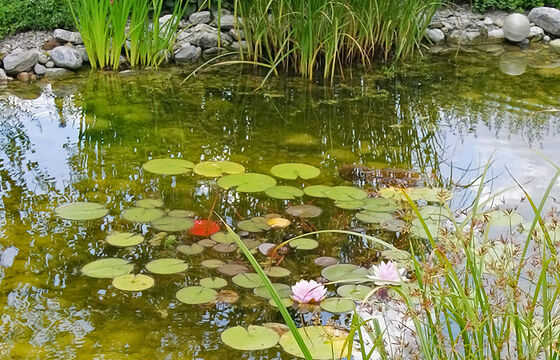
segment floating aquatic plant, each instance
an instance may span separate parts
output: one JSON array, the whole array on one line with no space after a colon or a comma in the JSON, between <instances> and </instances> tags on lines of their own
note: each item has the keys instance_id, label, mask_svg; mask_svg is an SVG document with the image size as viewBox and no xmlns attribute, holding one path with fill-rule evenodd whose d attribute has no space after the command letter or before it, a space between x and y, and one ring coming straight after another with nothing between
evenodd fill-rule
<instances>
[{"instance_id":1,"label":"floating aquatic plant","mask_svg":"<svg viewBox=\"0 0 560 360\"><path fill-rule=\"evenodd\" d=\"M195 164L187 160L179 159L154 159L150 160L143 165L143 169L148 172L161 175L179 175L187 173L191 171Z\"/></svg>"},{"instance_id":2,"label":"floating aquatic plant","mask_svg":"<svg viewBox=\"0 0 560 360\"><path fill-rule=\"evenodd\" d=\"M276 180L268 175L255 173L242 173L240 174L226 175L217 180L217 184L224 189L230 189L234 188L238 192L245 192L249 193L266 191L265 190L276 185Z\"/></svg>"},{"instance_id":3,"label":"floating aquatic plant","mask_svg":"<svg viewBox=\"0 0 560 360\"><path fill-rule=\"evenodd\" d=\"M105 206L101 204L89 202L77 202L73 203L67 204L57 207L55 210L55 214L60 217L66 220L80 221L97 219L106 216L109 212Z\"/></svg>"},{"instance_id":4,"label":"floating aquatic plant","mask_svg":"<svg viewBox=\"0 0 560 360\"><path fill-rule=\"evenodd\" d=\"M199 304L203 304L212 302L216 300L218 296L218 292L213 289L201 286L188 286L177 291L176 297L180 302L191 305Z\"/></svg>"},{"instance_id":5,"label":"floating aquatic plant","mask_svg":"<svg viewBox=\"0 0 560 360\"><path fill-rule=\"evenodd\" d=\"M120 290L127 291L143 291L148 289L154 286L154 279L148 275L140 274L128 274L115 277L112 281L112 285L116 288Z\"/></svg>"},{"instance_id":6,"label":"floating aquatic plant","mask_svg":"<svg viewBox=\"0 0 560 360\"><path fill-rule=\"evenodd\" d=\"M311 165L302 163L284 163L282 164L278 164L271 168L271 172L274 176L285 179L294 180L300 178L305 180L313 178L318 177L321 173L319 169Z\"/></svg>"},{"instance_id":7,"label":"floating aquatic plant","mask_svg":"<svg viewBox=\"0 0 560 360\"><path fill-rule=\"evenodd\" d=\"M367 276L369 279L373 280L375 284L380 285L389 285L401 283L405 278L405 274L406 270L403 268L398 268L397 264L392 261L381 261L378 265L374 265L370 268L369 273Z\"/></svg>"},{"instance_id":8,"label":"floating aquatic plant","mask_svg":"<svg viewBox=\"0 0 560 360\"><path fill-rule=\"evenodd\" d=\"M245 167L240 164L234 162L228 161L216 161L214 162L203 162L198 164L194 166L193 170L196 174L207 177L219 177L225 174L239 174L245 172Z\"/></svg>"},{"instance_id":9,"label":"floating aquatic plant","mask_svg":"<svg viewBox=\"0 0 560 360\"><path fill-rule=\"evenodd\" d=\"M166 275L179 273L183 272L187 270L189 266L184 260L172 258L164 258L160 259L156 259L149 262L145 265L146 269L150 272L155 274Z\"/></svg>"},{"instance_id":10,"label":"floating aquatic plant","mask_svg":"<svg viewBox=\"0 0 560 360\"><path fill-rule=\"evenodd\" d=\"M268 349L276 345L279 340L279 336L274 330L261 326L250 325L246 328L239 326L229 328L222 332L221 337L222 341L227 345L235 349L249 351Z\"/></svg>"},{"instance_id":11,"label":"floating aquatic plant","mask_svg":"<svg viewBox=\"0 0 560 360\"><path fill-rule=\"evenodd\" d=\"M322 285L313 280L301 280L291 287L292 294L291 296L292 300L302 304L313 303L320 303L325 297L327 292L326 288Z\"/></svg>"},{"instance_id":12,"label":"floating aquatic plant","mask_svg":"<svg viewBox=\"0 0 560 360\"><path fill-rule=\"evenodd\" d=\"M112 232L106 239L107 243L114 246L120 247L124 247L133 246L141 244L144 240L143 236L139 234L130 233L126 232Z\"/></svg>"},{"instance_id":13,"label":"floating aquatic plant","mask_svg":"<svg viewBox=\"0 0 560 360\"><path fill-rule=\"evenodd\" d=\"M189 230L190 234L197 236L208 237L220 231L220 226L215 222L211 220L203 219L194 220L194 225Z\"/></svg>"},{"instance_id":14,"label":"floating aquatic plant","mask_svg":"<svg viewBox=\"0 0 560 360\"><path fill-rule=\"evenodd\" d=\"M95 278L112 278L132 272L135 266L127 260L118 258L106 258L102 259L96 260L85 265L80 269L81 273L87 276Z\"/></svg>"}]
</instances>

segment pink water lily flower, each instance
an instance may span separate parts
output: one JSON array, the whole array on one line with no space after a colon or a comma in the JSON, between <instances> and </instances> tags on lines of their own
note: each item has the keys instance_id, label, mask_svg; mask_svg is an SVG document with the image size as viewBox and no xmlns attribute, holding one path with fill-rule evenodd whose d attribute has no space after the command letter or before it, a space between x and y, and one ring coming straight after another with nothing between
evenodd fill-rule
<instances>
[{"instance_id":1,"label":"pink water lily flower","mask_svg":"<svg viewBox=\"0 0 560 360\"><path fill-rule=\"evenodd\" d=\"M405 279L405 269L399 268L395 262L391 261L383 262L383 261L377 265L373 265L370 269L370 275L368 275L368 278L372 279L376 285L394 285L403 282Z\"/></svg>"},{"instance_id":2,"label":"pink water lily flower","mask_svg":"<svg viewBox=\"0 0 560 360\"><path fill-rule=\"evenodd\" d=\"M291 297L296 302L304 304L313 302L318 303L323 300L326 295L326 288L322 285L313 280L308 281L306 280L301 280L291 287L293 293Z\"/></svg>"}]
</instances>

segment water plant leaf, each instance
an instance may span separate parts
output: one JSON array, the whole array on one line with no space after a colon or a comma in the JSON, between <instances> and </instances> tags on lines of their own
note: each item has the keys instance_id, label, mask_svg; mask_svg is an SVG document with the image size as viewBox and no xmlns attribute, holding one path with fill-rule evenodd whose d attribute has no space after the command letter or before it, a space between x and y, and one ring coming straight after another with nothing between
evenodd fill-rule
<instances>
[{"instance_id":1,"label":"water plant leaf","mask_svg":"<svg viewBox=\"0 0 560 360\"><path fill-rule=\"evenodd\" d=\"M218 295L216 290L200 286L188 286L177 291L176 297L179 301L183 303L192 305L197 304L203 304L212 302L216 300Z\"/></svg>"},{"instance_id":2,"label":"water plant leaf","mask_svg":"<svg viewBox=\"0 0 560 360\"><path fill-rule=\"evenodd\" d=\"M180 159L154 159L146 162L143 166L144 170L155 174L164 175L178 175L188 173L194 167L194 163L186 160Z\"/></svg>"},{"instance_id":3,"label":"water plant leaf","mask_svg":"<svg viewBox=\"0 0 560 360\"><path fill-rule=\"evenodd\" d=\"M276 185L276 180L268 175L256 173L242 173L240 174L226 175L217 180L217 184L224 189L228 189L235 188L239 192L245 192L249 193L256 192L261 192Z\"/></svg>"},{"instance_id":4,"label":"water plant leaf","mask_svg":"<svg viewBox=\"0 0 560 360\"><path fill-rule=\"evenodd\" d=\"M343 201L362 200L367 198L367 193L360 189L349 186L335 186L325 191L324 194L330 199L337 201Z\"/></svg>"},{"instance_id":5,"label":"water plant leaf","mask_svg":"<svg viewBox=\"0 0 560 360\"><path fill-rule=\"evenodd\" d=\"M142 274L126 274L115 277L112 281L112 285L116 288L120 290L127 291L141 291L146 290L150 288L154 285L154 279L148 275Z\"/></svg>"},{"instance_id":6,"label":"water plant leaf","mask_svg":"<svg viewBox=\"0 0 560 360\"><path fill-rule=\"evenodd\" d=\"M318 360L325 360L336 359L344 357L346 341L348 334L342 331L329 326L310 326L297 329L298 330L309 350L313 359ZM302 358L303 354L294 337L290 331L280 337L279 343L286 352L294 356Z\"/></svg>"},{"instance_id":7,"label":"water plant leaf","mask_svg":"<svg viewBox=\"0 0 560 360\"><path fill-rule=\"evenodd\" d=\"M219 177L225 174L239 174L245 172L245 167L242 165L234 162L228 161L215 161L211 162L203 162L195 165L193 169L196 174L207 177Z\"/></svg>"},{"instance_id":8,"label":"water plant leaf","mask_svg":"<svg viewBox=\"0 0 560 360\"><path fill-rule=\"evenodd\" d=\"M262 217L255 217L248 220L245 220L238 223L237 227L242 230L250 232L259 232L266 231L270 229L270 226L269 226L266 218Z\"/></svg>"},{"instance_id":9,"label":"water plant leaf","mask_svg":"<svg viewBox=\"0 0 560 360\"><path fill-rule=\"evenodd\" d=\"M181 259L171 258L164 258L160 259L156 259L149 262L144 267L150 272L156 274L165 275L170 274L174 274L186 271L188 269L188 265L185 261Z\"/></svg>"},{"instance_id":10,"label":"water plant leaf","mask_svg":"<svg viewBox=\"0 0 560 360\"><path fill-rule=\"evenodd\" d=\"M280 278L289 276L292 272L290 270L279 266L272 266L264 269L265 274L270 277Z\"/></svg>"},{"instance_id":11,"label":"water plant leaf","mask_svg":"<svg viewBox=\"0 0 560 360\"><path fill-rule=\"evenodd\" d=\"M163 205L163 201L159 199L140 199L135 202L135 206L137 207L146 208L161 208Z\"/></svg>"},{"instance_id":12,"label":"water plant leaf","mask_svg":"<svg viewBox=\"0 0 560 360\"><path fill-rule=\"evenodd\" d=\"M363 300L373 289L372 287L364 285L358 284L347 284L338 287L337 290L338 295L344 298L347 298L359 301Z\"/></svg>"},{"instance_id":13,"label":"water plant leaf","mask_svg":"<svg viewBox=\"0 0 560 360\"><path fill-rule=\"evenodd\" d=\"M273 166L270 171L274 176L285 179L296 180L298 177L306 180L317 177L321 174L320 170L314 166L308 164L300 163L284 163Z\"/></svg>"},{"instance_id":14,"label":"water plant leaf","mask_svg":"<svg viewBox=\"0 0 560 360\"><path fill-rule=\"evenodd\" d=\"M125 232L121 232L115 231L109 235L106 239L107 243L114 246L121 247L125 247L138 245L144 241L144 237L142 235Z\"/></svg>"},{"instance_id":15,"label":"water plant leaf","mask_svg":"<svg viewBox=\"0 0 560 360\"><path fill-rule=\"evenodd\" d=\"M340 298L328 298L320 302L320 307L324 310L332 313L337 314L349 312L354 310L354 301L350 299Z\"/></svg>"},{"instance_id":16,"label":"water plant leaf","mask_svg":"<svg viewBox=\"0 0 560 360\"><path fill-rule=\"evenodd\" d=\"M204 247L198 244L199 243L193 243L195 244L187 245L180 245L177 247L177 251L183 254L188 255L196 255L201 253L204 251Z\"/></svg>"},{"instance_id":17,"label":"water plant leaf","mask_svg":"<svg viewBox=\"0 0 560 360\"><path fill-rule=\"evenodd\" d=\"M390 199L397 201L406 201L406 197L403 195L403 191L409 193L411 189L406 189L394 187L386 187L388 188L383 188L378 191L379 196L383 198Z\"/></svg>"},{"instance_id":18,"label":"water plant leaf","mask_svg":"<svg viewBox=\"0 0 560 360\"><path fill-rule=\"evenodd\" d=\"M346 280L359 279L366 279L369 271L365 268L352 264L337 264L326 267L322 270L321 275L325 278L330 281Z\"/></svg>"},{"instance_id":19,"label":"water plant leaf","mask_svg":"<svg viewBox=\"0 0 560 360\"><path fill-rule=\"evenodd\" d=\"M133 208L126 209L121 215L122 218L131 222L146 223L156 220L164 216L164 212L162 210L155 208L135 207L131 207Z\"/></svg>"},{"instance_id":20,"label":"water plant leaf","mask_svg":"<svg viewBox=\"0 0 560 360\"><path fill-rule=\"evenodd\" d=\"M380 198L371 198L363 200L365 204L362 209L372 212L390 212L392 213L398 211L400 208L396 201L379 197Z\"/></svg>"},{"instance_id":21,"label":"water plant leaf","mask_svg":"<svg viewBox=\"0 0 560 360\"><path fill-rule=\"evenodd\" d=\"M226 263L218 267L217 270L221 273L225 275L232 276L234 276L241 273L248 272L249 270L245 265L241 264L230 263Z\"/></svg>"},{"instance_id":22,"label":"water plant leaf","mask_svg":"<svg viewBox=\"0 0 560 360\"><path fill-rule=\"evenodd\" d=\"M272 218L267 218L267 224L272 228L284 228L290 225L291 223L291 221L287 219L280 217L270 217Z\"/></svg>"},{"instance_id":23,"label":"water plant leaf","mask_svg":"<svg viewBox=\"0 0 560 360\"><path fill-rule=\"evenodd\" d=\"M302 190L292 186L280 186L276 185L265 190L265 194L270 197L278 199L287 200L291 200L295 199L304 195L304 193Z\"/></svg>"},{"instance_id":24,"label":"water plant leaf","mask_svg":"<svg viewBox=\"0 0 560 360\"><path fill-rule=\"evenodd\" d=\"M181 209L172 209L174 210L169 210L167 213L168 216L175 217L184 218L191 217L195 216L195 213L193 211Z\"/></svg>"},{"instance_id":25,"label":"water plant leaf","mask_svg":"<svg viewBox=\"0 0 560 360\"><path fill-rule=\"evenodd\" d=\"M215 269L220 267L220 266L224 265L224 262L222 260L216 259L207 259L203 261L202 261L200 265L207 268L211 269Z\"/></svg>"},{"instance_id":26,"label":"water plant leaf","mask_svg":"<svg viewBox=\"0 0 560 360\"><path fill-rule=\"evenodd\" d=\"M264 255L267 256L271 250L272 249L278 245L271 243L263 243L258 246L259 251Z\"/></svg>"},{"instance_id":27,"label":"water plant leaf","mask_svg":"<svg viewBox=\"0 0 560 360\"><path fill-rule=\"evenodd\" d=\"M227 286L227 280L224 279L220 277L207 277L209 278L204 278L200 280L200 286L213 289L220 289L226 286Z\"/></svg>"},{"instance_id":28,"label":"water plant leaf","mask_svg":"<svg viewBox=\"0 0 560 360\"><path fill-rule=\"evenodd\" d=\"M216 242L216 243L227 244L235 243L235 240L234 235L224 232L217 232L211 236L210 239Z\"/></svg>"},{"instance_id":29,"label":"water plant leaf","mask_svg":"<svg viewBox=\"0 0 560 360\"><path fill-rule=\"evenodd\" d=\"M393 217L392 213L384 212L377 212L365 211L365 210L356 214L356 218L362 222L374 224L381 223L382 221L392 219Z\"/></svg>"},{"instance_id":30,"label":"water plant leaf","mask_svg":"<svg viewBox=\"0 0 560 360\"><path fill-rule=\"evenodd\" d=\"M270 348L276 345L279 340L279 336L274 330L261 326L250 325L246 328L237 326L229 328L222 332L221 339L225 344L237 350L250 351L261 350Z\"/></svg>"},{"instance_id":31,"label":"water plant leaf","mask_svg":"<svg viewBox=\"0 0 560 360\"><path fill-rule=\"evenodd\" d=\"M413 200L424 200L430 202L444 202L449 200L453 198L453 196L451 192L445 189L439 188L429 188L426 187L422 188L414 188L409 190L408 193L409 197Z\"/></svg>"},{"instance_id":32,"label":"water plant leaf","mask_svg":"<svg viewBox=\"0 0 560 360\"><path fill-rule=\"evenodd\" d=\"M294 206L291 206L286 209L286 213L287 213L292 216L303 218L311 218L316 217L321 215L322 211L322 209L316 206L312 205L298 205Z\"/></svg>"},{"instance_id":33,"label":"water plant leaf","mask_svg":"<svg viewBox=\"0 0 560 360\"><path fill-rule=\"evenodd\" d=\"M413 219L410 229L410 233L415 236L424 239L429 239L429 238L426 232L419 219ZM424 220L427 226L431 236L435 239L438 238L439 234L440 222L429 218Z\"/></svg>"},{"instance_id":34,"label":"water plant leaf","mask_svg":"<svg viewBox=\"0 0 560 360\"><path fill-rule=\"evenodd\" d=\"M482 215L488 219L491 225L498 226L510 226L514 227L523 223L524 219L522 215L517 212L508 210L493 210Z\"/></svg>"},{"instance_id":35,"label":"water plant leaf","mask_svg":"<svg viewBox=\"0 0 560 360\"><path fill-rule=\"evenodd\" d=\"M209 239L203 239L199 241L198 240L197 244L203 247L208 248L214 247L217 243L216 241Z\"/></svg>"},{"instance_id":36,"label":"water plant leaf","mask_svg":"<svg viewBox=\"0 0 560 360\"><path fill-rule=\"evenodd\" d=\"M337 201L335 202L335 206L343 209L350 210L354 210L361 209L365 204L363 201L359 200L351 200L349 201Z\"/></svg>"},{"instance_id":37,"label":"water plant leaf","mask_svg":"<svg viewBox=\"0 0 560 360\"><path fill-rule=\"evenodd\" d=\"M423 219L430 219L438 221L439 220L444 219L449 217L449 214L446 208L439 206L428 205L418 209Z\"/></svg>"},{"instance_id":38,"label":"water plant leaf","mask_svg":"<svg viewBox=\"0 0 560 360\"><path fill-rule=\"evenodd\" d=\"M332 187L324 185L311 185L313 186L308 186L303 189L305 195L307 195L313 197L321 198L325 198L328 196L324 193L332 188Z\"/></svg>"},{"instance_id":39,"label":"water plant leaf","mask_svg":"<svg viewBox=\"0 0 560 360\"><path fill-rule=\"evenodd\" d=\"M316 258L314 262L319 266L322 267L327 267L329 266L338 264L340 262L335 258L327 256L322 256L317 258Z\"/></svg>"},{"instance_id":40,"label":"water plant leaf","mask_svg":"<svg viewBox=\"0 0 560 360\"><path fill-rule=\"evenodd\" d=\"M289 298L291 294L291 287L288 285L280 283L272 283L272 284L274 288L277 292L281 299L282 298ZM258 287L254 288L254 294L260 297L262 297L266 299L272 299L272 297L265 286L260 286L262 287Z\"/></svg>"},{"instance_id":41,"label":"water plant leaf","mask_svg":"<svg viewBox=\"0 0 560 360\"><path fill-rule=\"evenodd\" d=\"M255 273L242 273L237 275L236 275L232 278L232 282L237 285L244 288L248 288L250 289L259 287L263 286L263 282L259 275Z\"/></svg>"},{"instance_id":42,"label":"water plant leaf","mask_svg":"<svg viewBox=\"0 0 560 360\"><path fill-rule=\"evenodd\" d=\"M135 266L127 260L118 258L104 258L102 259L96 260L85 265L80 269L81 273L87 276L95 278L112 278L132 272Z\"/></svg>"},{"instance_id":43,"label":"water plant leaf","mask_svg":"<svg viewBox=\"0 0 560 360\"><path fill-rule=\"evenodd\" d=\"M306 238L299 238L289 242L289 246L298 250L312 250L318 247L319 244L317 240Z\"/></svg>"},{"instance_id":44,"label":"water plant leaf","mask_svg":"<svg viewBox=\"0 0 560 360\"><path fill-rule=\"evenodd\" d=\"M184 218L168 216L163 216L151 222L151 225L156 229L160 231L171 232L178 232L187 230L194 226L194 221L190 218Z\"/></svg>"},{"instance_id":45,"label":"water plant leaf","mask_svg":"<svg viewBox=\"0 0 560 360\"><path fill-rule=\"evenodd\" d=\"M394 232L401 231L405 229L407 224L405 221L399 219L393 218L389 219L383 220L380 222L380 226L385 230Z\"/></svg>"},{"instance_id":46,"label":"water plant leaf","mask_svg":"<svg viewBox=\"0 0 560 360\"><path fill-rule=\"evenodd\" d=\"M222 253L229 253L237 250L238 249L237 245L233 244L218 244L213 247L213 250Z\"/></svg>"},{"instance_id":47,"label":"water plant leaf","mask_svg":"<svg viewBox=\"0 0 560 360\"><path fill-rule=\"evenodd\" d=\"M109 213L108 209L103 205L98 203L86 202L74 202L76 203L71 203L60 206L55 209L55 215L63 219L76 221L91 220L101 218L105 216Z\"/></svg>"},{"instance_id":48,"label":"water plant leaf","mask_svg":"<svg viewBox=\"0 0 560 360\"><path fill-rule=\"evenodd\" d=\"M220 231L220 226L215 222L211 220L203 219L194 220L194 225L188 230L192 235L206 237L210 236Z\"/></svg>"},{"instance_id":49,"label":"water plant leaf","mask_svg":"<svg viewBox=\"0 0 560 360\"><path fill-rule=\"evenodd\" d=\"M294 303L292 299L290 298L282 298L281 301L282 301L282 305L287 308L288 307L290 307ZM277 307L277 305L273 298L268 300L269 305L274 306L272 307Z\"/></svg>"}]
</instances>

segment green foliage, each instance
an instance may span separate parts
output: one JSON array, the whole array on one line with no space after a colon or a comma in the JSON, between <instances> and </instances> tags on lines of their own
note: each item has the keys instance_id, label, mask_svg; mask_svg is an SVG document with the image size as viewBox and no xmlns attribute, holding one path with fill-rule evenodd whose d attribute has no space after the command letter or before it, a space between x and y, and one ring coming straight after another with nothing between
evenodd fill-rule
<instances>
[{"instance_id":1,"label":"green foliage","mask_svg":"<svg viewBox=\"0 0 560 360\"><path fill-rule=\"evenodd\" d=\"M484 11L488 9L497 9L513 11L517 11L526 9L530 9L534 7L545 6L545 5L559 7L560 5L560 0L549 0L545 1L541 0L474 0L472 4L475 9L479 11Z\"/></svg>"},{"instance_id":2,"label":"green foliage","mask_svg":"<svg viewBox=\"0 0 560 360\"><path fill-rule=\"evenodd\" d=\"M66 2L59 0L0 0L0 38L13 33L21 31L36 30L51 30L55 28L73 29L74 24L70 10Z\"/></svg>"}]
</instances>

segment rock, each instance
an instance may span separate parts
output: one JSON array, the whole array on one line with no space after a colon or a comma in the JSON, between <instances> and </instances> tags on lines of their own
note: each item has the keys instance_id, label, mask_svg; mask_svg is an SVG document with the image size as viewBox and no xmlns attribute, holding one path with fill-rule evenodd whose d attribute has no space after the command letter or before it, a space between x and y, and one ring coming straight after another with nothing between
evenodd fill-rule
<instances>
[{"instance_id":1,"label":"rock","mask_svg":"<svg viewBox=\"0 0 560 360\"><path fill-rule=\"evenodd\" d=\"M483 21L483 24L487 26L493 25L494 24L494 20L490 17L486 16Z\"/></svg>"},{"instance_id":2,"label":"rock","mask_svg":"<svg viewBox=\"0 0 560 360\"><path fill-rule=\"evenodd\" d=\"M197 62L200 57L203 50L199 47L194 46L189 43L184 43L183 47L176 51L174 55L175 61L177 63L192 63Z\"/></svg>"},{"instance_id":3,"label":"rock","mask_svg":"<svg viewBox=\"0 0 560 360\"><path fill-rule=\"evenodd\" d=\"M189 21L194 25L203 24L209 24L212 20L212 15L210 11L199 11L201 12L196 12L192 13L189 17Z\"/></svg>"},{"instance_id":4,"label":"rock","mask_svg":"<svg viewBox=\"0 0 560 360\"><path fill-rule=\"evenodd\" d=\"M544 36L544 30L541 28L537 26L531 26L530 29L529 33L528 38L531 42L536 42L542 40Z\"/></svg>"},{"instance_id":5,"label":"rock","mask_svg":"<svg viewBox=\"0 0 560 360\"><path fill-rule=\"evenodd\" d=\"M530 30L530 23L528 17L522 14L516 13L507 16L504 20L504 24L503 28L504 34L507 40L514 42L520 42L527 38L529 34Z\"/></svg>"},{"instance_id":6,"label":"rock","mask_svg":"<svg viewBox=\"0 0 560 360\"><path fill-rule=\"evenodd\" d=\"M489 30L487 35L490 42L503 42L505 39L505 37L503 29L500 28L498 29Z\"/></svg>"},{"instance_id":7,"label":"rock","mask_svg":"<svg viewBox=\"0 0 560 360\"><path fill-rule=\"evenodd\" d=\"M245 53L248 49L247 42L243 40L239 42L237 41L234 42L229 45L228 49L232 51L237 51L241 50Z\"/></svg>"},{"instance_id":8,"label":"rock","mask_svg":"<svg viewBox=\"0 0 560 360\"><path fill-rule=\"evenodd\" d=\"M41 76L45 74L47 69L46 68L46 67L39 63L38 63L34 66L34 70L35 74Z\"/></svg>"},{"instance_id":9,"label":"rock","mask_svg":"<svg viewBox=\"0 0 560 360\"><path fill-rule=\"evenodd\" d=\"M84 63L89 63L89 57L86 49L85 46L80 46L76 47L76 50L79 51L80 54Z\"/></svg>"},{"instance_id":10,"label":"rock","mask_svg":"<svg viewBox=\"0 0 560 360\"><path fill-rule=\"evenodd\" d=\"M7 83L10 78L7 76L4 70L5 69L0 68L0 84L3 83Z\"/></svg>"},{"instance_id":11,"label":"rock","mask_svg":"<svg viewBox=\"0 0 560 360\"><path fill-rule=\"evenodd\" d=\"M428 40L435 44L439 44L445 41L445 35L442 30L435 28L433 29L427 29L425 35Z\"/></svg>"},{"instance_id":12,"label":"rock","mask_svg":"<svg viewBox=\"0 0 560 360\"><path fill-rule=\"evenodd\" d=\"M232 38L233 39L238 41L243 40L245 39L245 35L243 30L233 28L235 29L230 29L228 33Z\"/></svg>"},{"instance_id":13,"label":"rock","mask_svg":"<svg viewBox=\"0 0 560 360\"><path fill-rule=\"evenodd\" d=\"M59 46L64 45L54 39L51 39L43 44L42 48L45 50L51 50Z\"/></svg>"},{"instance_id":14,"label":"rock","mask_svg":"<svg viewBox=\"0 0 560 360\"><path fill-rule=\"evenodd\" d=\"M73 72L67 69L63 68L47 68L44 76L47 77L55 77L60 76L73 74Z\"/></svg>"},{"instance_id":15,"label":"rock","mask_svg":"<svg viewBox=\"0 0 560 360\"><path fill-rule=\"evenodd\" d=\"M205 58L211 58L221 54L228 51L225 48L221 47L214 47L210 48L203 50L202 56Z\"/></svg>"},{"instance_id":16,"label":"rock","mask_svg":"<svg viewBox=\"0 0 560 360\"><path fill-rule=\"evenodd\" d=\"M29 82L30 80L30 74L26 72L21 72L17 74L17 80L21 81L22 82Z\"/></svg>"},{"instance_id":17,"label":"rock","mask_svg":"<svg viewBox=\"0 0 560 360\"><path fill-rule=\"evenodd\" d=\"M549 45L551 49L555 51L560 52L560 39L556 39L551 41L550 41Z\"/></svg>"},{"instance_id":18,"label":"rock","mask_svg":"<svg viewBox=\"0 0 560 360\"><path fill-rule=\"evenodd\" d=\"M503 18L498 18L494 21L494 25L501 28L502 27L503 27L504 22Z\"/></svg>"},{"instance_id":19,"label":"rock","mask_svg":"<svg viewBox=\"0 0 560 360\"><path fill-rule=\"evenodd\" d=\"M38 61L39 55L37 51L21 51L21 52L9 54L3 58L3 62L6 73L10 75L14 75L18 73L27 71L33 68Z\"/></svg>"},{"instance_id":20,"label":"rock","mask_svg":"<svg viewBox=\"0 0 560 360\"><path fill-rule=\"evenodd\" d=\"M54 68L55 66L54 62L50 61L48 61L45 65L46 68Z\"/></svg>"},{"instance_id":21,"label":"rock","mask_svg":"<svg viewBox=\"0 0 560 360\"><path fill-rule=\"evenodd\" d=\"M550 36L546 35L543 37L543 41L548 43L548 42L552 41L551 40Z\"/></svg>"},{"instance_id":22,"label":"rock","mask_svg":"<svg viewBox=\"0 0 560 360\"><path fill-rule=\"evenodd\" d=\"M166 36L165 35L169 30L168 30L170 26L174 25L175 20L171 14L169 14L163 16L159 18L159 31L162 36Z\"/></svg>"},{"instance_id":23,"label":"rock","mask_svg":"<svg viewBox=\"0 0 560 360\"><path fill-rule=\"evenodd\" d=\"M546 32L556 36L560 36L560 10L554 8L548 7L536 7L531 10L528 16L530 21L534 23L541 28Z\"/></svg>"},{"instance_id":24,"label":"rock","mask_svg":"<svg viewBox=\"0 0 560 360\"><path fill-rule=\"evenodd\" d=\"M237 19L232 15L222 15L220 19L220 29L226 31L228 31L237 27L241 27L241 18L237 17ZM216 20L216 24L218 22L217 18Z\"/></svg>"},{"instance_id":25,"label":"rock","mask_svg":"<svg viewBox=\"0 0 560 360\"><path fill-rule=\"evenodd\" d=\"M62 43L67 43L69 42L75 45L82 44L83 44L83 41L81 36L79 32L72 32L67 30L61 29L55 29L54 32L54 39L59 42Z\"/></svg>"},{"instance_id":26,"label":"rock","mask_svg":"<svg viewBox=\"0 0 560 360\"><path fill-rule=\"evenodd\" d=\"M49 52L51 59L57 67L69 69L73 70L77 69L81 67L83 62L82 57L79 51L75 49L69 47L63 46L59 46Z\"/></svg>"},{"instance_id":27,"label":"rock","mask_svg":"<svg viewBox=\"0 0 560 360\"><path fill-rule=\"evenodd\" d=\"M451 43L460 44L467 44L474 43L481 38L482 35L480 31L481 30L468 29L464 30L455 30L451 32L447 38Z\"/></svg>"},{"instance_id":28,"label":"rock","mask_svg":"<svg viewBox=\"0 0 560 360\"><path fill-rule=\"evenodd\" d=\"M232 41L231 37L228 34L221 32L217 29L205 24L198 24L193 28L187 29L180 32L177 38L177 46L182 47L182 42L187 42L193 45L206 49L218 46L218 39L220 39L220 46L228 46Z\"/></svg>"},{"instance_id":29,"label":"rock","mask_svg":"<svg viewBox=\"0 0 560 360\"><path fill-rule=\"evenodd\" d=\"M49 58L46 54L42 53L39 54L38 62L43 65L47 63L50 59Z\"/></svg>"}]
</instances>

